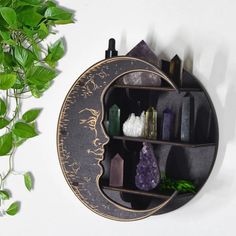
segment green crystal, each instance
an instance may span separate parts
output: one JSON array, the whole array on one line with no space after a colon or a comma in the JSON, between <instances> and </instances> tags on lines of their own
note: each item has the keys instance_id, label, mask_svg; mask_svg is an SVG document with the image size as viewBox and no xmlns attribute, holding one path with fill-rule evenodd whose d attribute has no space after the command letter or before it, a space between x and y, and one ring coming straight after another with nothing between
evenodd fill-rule
<instances>
[{"instance_id":1,"label":"green crystal","mask_svg":"<svg viewBox=\"0 0 236 236\"><path fill-rule=\"evenodd\" d=\"M114 105L110 107L109 112L109 134L113 136L117 136L120 135L120 109L115 103Z\"/></svg>"},{"instance_id":2,"label":"green crystal","mask_svg":"<svg viewBox=\"0 0 236 236\"><path fill-rule=\"evenodd\" d=\"M145 129L144 134L145 138L150 139L157 139L157 112L153 107L149 107L145 114Z\"/></svg>"}]
</instances>

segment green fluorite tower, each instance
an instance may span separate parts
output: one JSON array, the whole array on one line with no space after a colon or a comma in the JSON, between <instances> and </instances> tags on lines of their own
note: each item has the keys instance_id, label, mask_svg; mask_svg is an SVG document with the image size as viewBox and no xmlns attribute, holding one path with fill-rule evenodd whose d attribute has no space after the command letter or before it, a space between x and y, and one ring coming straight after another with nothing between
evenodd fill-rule
<instances>
[{"instance_id":1,"label":"green fluorite tower","mask_svg":"<svg viewBox=\"0 0 236 236\"><path fill-rule=\"evenodd\" d=\"M110 107L109 112L109 134L112 136L116 136L120 135L120 109L115 103L114 105Z\"/></svg>"}]
</instances>

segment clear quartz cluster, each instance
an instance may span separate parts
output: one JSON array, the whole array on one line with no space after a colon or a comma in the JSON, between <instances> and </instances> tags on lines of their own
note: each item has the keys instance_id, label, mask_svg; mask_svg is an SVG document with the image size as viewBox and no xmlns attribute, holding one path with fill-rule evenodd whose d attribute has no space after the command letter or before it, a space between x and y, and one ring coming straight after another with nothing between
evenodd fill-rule
<instances>
[{"instance_id":1,"label":"clear quartz cluster","mask_svg":"<svg viewBox=\"0 0 236 236\"><path fill-rule=\"evenodd\" d=\"M146 191L149 191L155 188L159 184L160 180L160 172L159 170L157 161L151 144L147 142L143 143L143 147L140 152L139 162L136 169L135 184L138 189Z\"/></svg>"},{"instance_id":2,"label":"clear quartz cluster","mask_svg":"<svg viewBox=\"0 0 236 236\"><path fill-rule=\"evenodd\" d=\"M142 137L144 132L145 120L145 113L144 110L140 116L135 116L135 114L133 113L131 113L128 119L124 122L123 127L123 132L125 136L136 137Z\"/></svg>"}]
</instances>

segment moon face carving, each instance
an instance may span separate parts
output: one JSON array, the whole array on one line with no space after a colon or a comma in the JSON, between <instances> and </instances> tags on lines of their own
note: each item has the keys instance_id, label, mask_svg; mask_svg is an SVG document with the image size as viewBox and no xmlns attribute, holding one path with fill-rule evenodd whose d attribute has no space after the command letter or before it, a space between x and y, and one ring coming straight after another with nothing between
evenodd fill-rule
<instances>
[{"instance_id":1,"label":"moon face carving","mask_svg":"<svg viewBox=\"0 0 236 236\"><path fill-rule=\"evenodd\" d=\"M176 193L172 195L160 205L147 210L139 210L129 209L114 202L103 193L99 186L99 179L103 173L103 169L101 163L104 157L104 146L108 143L109 139L103 127L104 110L103 105L103 97L109 86L117 80L121 76L127 73L138 71L146 71L157 74L167 81L173 88L178 89L158 68L142 60L130 57L117 57L99 62L83 73L74 84L67 95L61 110L58 124L57 139L58 152L60 164L67 182L77 197L89 208L96 213L105 217L116 220L122 220L127 221L141 219L151 215L166 205L174 197Z\"/></svg>"}]
</instances>

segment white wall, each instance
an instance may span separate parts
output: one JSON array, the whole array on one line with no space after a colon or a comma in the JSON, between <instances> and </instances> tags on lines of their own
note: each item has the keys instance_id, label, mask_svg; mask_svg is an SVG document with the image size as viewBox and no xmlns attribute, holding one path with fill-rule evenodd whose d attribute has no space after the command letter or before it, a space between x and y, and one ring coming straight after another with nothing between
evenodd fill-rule
<instances>
[{"instance_id":1,"label":"white wall","mask_svg":"<svg viewBox=\"0 0 236 236\"><path fill-rule=\"evenodd\" d=\"M84 235L88 236L99 235L107 236L124 235L174 235L215 236L222 235L227 236L235 235L236 231L235 223L236 215L236 145L235 133L236 129L236 110L235 106L236 94L236 1L232 0L195 0L121 0L117 1L105 0L60 0L61 4L76 11L77 24L57 27L61 36L66 36L68 52L59 65L61 72L52 88L39 100L32 99L25 104L25 109L35 106L45 108L39 119L39 127L42 134L22 146L17 153L16 166L17 170L31 170L35 177L35 190L31 193L26 192L21 178L16 176L9 179L8 185L13 191L14 198L23 201L20 213L13 217L0 218L0 236L41 236ZM96 215L86 208L74 195L66 183L59 165L56 148L56 127L60 108L68 90L79 75L92 64L103 58L107 44L107 40L111 37L117 38L117 46L120 54L124 54L141 40L146 40L156 52L170 58L176 53L182 58L193 57L193 72L206 87L213 101L218 115L220 131L220 142L216 165L207 183L195 199L180 209L165 215L150 217L141 221L129 223L122 223L111 221Z\"/></svg>"}]
</instances>

